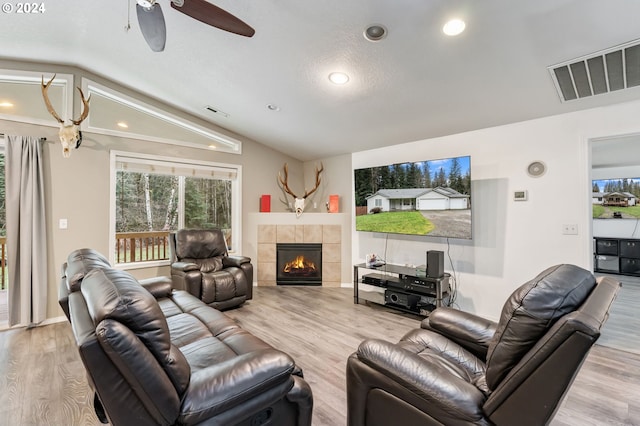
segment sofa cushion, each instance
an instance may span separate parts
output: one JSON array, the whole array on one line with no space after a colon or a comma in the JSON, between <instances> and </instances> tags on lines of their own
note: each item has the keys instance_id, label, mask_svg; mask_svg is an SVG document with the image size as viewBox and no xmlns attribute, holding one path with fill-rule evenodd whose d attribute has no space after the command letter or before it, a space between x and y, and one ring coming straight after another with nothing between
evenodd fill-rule
<instances>
[{"instance_id":1,"label":"sofa cushion","mask_svg":"<svg viewBox=\"0 0 640 426\"><path fill-rule=\"evenodd\" d=\"M493 390L520 360L555 322L560 317L578 308L586 299L596 285L595 278L591 272L574 265L557 265L547 269L515 291L504 305L496 331L489 345L486 364L486 377L489 388Z\"/></svg>"}]
</instances>

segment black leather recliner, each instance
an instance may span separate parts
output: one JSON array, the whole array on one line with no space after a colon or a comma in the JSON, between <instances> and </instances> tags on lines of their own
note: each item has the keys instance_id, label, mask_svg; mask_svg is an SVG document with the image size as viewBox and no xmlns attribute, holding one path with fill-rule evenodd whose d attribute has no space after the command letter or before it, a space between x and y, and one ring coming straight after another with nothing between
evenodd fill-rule
<instances>
[{"instance_id":1,"label":"black leather recliner","mask_svg":"<svg viewBox=\"0 0 640 426\"><path fill-rule=\"evenodd\" d=\"M169 235L172 264L171 272L174 288L187 291L209 305L217 309L224 310L238 306L252 298L253 274L253 268L250 258L243 256L229 256L225 239L221 229L183 229Z\"/></svg>"},{"instance_id":2,"label":"black leather recliner","mask_svg":"<svg viewBox=\"0 0 640 426\"><path fill-rule=\"evenodd\" d=\"M278 425L307 426L311 424L313 401L310 387L302 377L302 372L290 357L239 327L233 320L184 291L174 290L169 279L154 280L143 286L127 272L110 268L103 257L89 250L74 253L68 260L67 279L75 283L71 291L64 292L60 305L66 304L79 352L87 373L89 384L96 394L96 412L101 419L115 425L252 425Z\"/></svg>"},{"instance_id":3,"label":"black leather recliner","mask_svg":"<svg viewBox=\"0 0 640 426\"><path fill-rule=\"evenodd\" d=\"M365 340L347 361L348 426L401 424L405 426L420 425L543 425L550 422L600 331L621 284L610 277L595 278L592 273L573 265L557 265L546 270L516 290L505 303L498 323L450 308L437 308L421 323L421 328L409 332L396 344L374 339Z\"/></svg>"}]
</instances>

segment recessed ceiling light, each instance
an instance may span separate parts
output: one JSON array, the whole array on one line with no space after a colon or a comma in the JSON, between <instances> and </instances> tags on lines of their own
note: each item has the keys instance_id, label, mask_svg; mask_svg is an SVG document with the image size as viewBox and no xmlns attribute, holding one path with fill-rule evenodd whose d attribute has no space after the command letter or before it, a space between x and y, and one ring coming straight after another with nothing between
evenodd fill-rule
<instances>
[{"instance_id":1,"label":"recessed ceiling light","mask_svg":"<svg viewBox=\"0 0 640 426\"><path fill-rule=\"evenodd\" d=\"M459 19L452 19L445 24L442 29L445 34L450 36L454 36L458 35L463 32L466 26L465 22Z\"/></svg>"},{"instance_id":2,"label":"recessed ceiling light","mask_svg":"<svg viewBox=\"0 0 640 426\"><path fill-rule=\"evenodd\" d=\"M207 146L209 147L208 148L213 150L217 149L216 145L211 144Z\"/></svg>"},{"instance_id":3,"label":"recessed ceiling light","mask_svg":"<svg viewBox=\"0 0 640 426\"><path fill-rule=\"evenodd\" d=\"M0 107L10 108L14 106L14 104L10 102L6 101L2 101L1 103L0 101Z\"/></svg>"},{"instance_id":4,"label":"recessed ceiling light","mask_svg":"<svg viewBox=\"0 0 640 426\"><path fill-rule=\"evenodd\" d=\"M121 121L117 123L117 126L121 128L124 128L125 129L129 127L127 123L122 121Z\"/></svg>"},{"instance_id":5,"label":"recessed ceiling light","mask_svg":"<svg viewBox=\"0 0 640 426\"><path fill-rule=\"evenodd\" d=\"M274 104L268 104L267 107L270 111L280 111L280 107Z\"/></svg>"},{"instance_id":6,"label":"recessed ceiling light","mask_svg":"<svg viewBox=\"0 0 640 426\"><path fill-rule=\"evenodd\" d=\"M387 32L386 28L380 24L375 24L368 27L364 32L364 36L367 40L372 41L378 41L382 39L386 36Z\"/></svg>"},{"instance_id":7,"label":"recessed ceiling light","mask_svg":"<svg viewBox=\"0 0 640 426\"><path fill-rule=\"evenodd\" d=\"M349 76L347 74L340 72L331 72L328 77L331 82L335 84L340 85L346 84L349 80Z\"/></svg>"}]
</instances>

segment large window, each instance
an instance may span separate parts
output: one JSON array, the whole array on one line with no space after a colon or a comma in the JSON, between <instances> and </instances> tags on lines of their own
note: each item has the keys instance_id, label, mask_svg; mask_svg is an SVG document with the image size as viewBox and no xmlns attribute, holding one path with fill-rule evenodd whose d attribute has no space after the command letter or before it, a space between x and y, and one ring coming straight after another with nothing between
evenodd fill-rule
<instances>
[{"instance_id":1,"label":"large window","mask_svg":"<svg viewBox=\"0 0 640 426\"><path fill-rule=\"evenodd\" d=\"M240 166L170 159L148 156L135 156L129 153L112 153L114 210L113 219L114 238L112 251L114 263L126 264L157 261L165 262L169 257L168 242L167 238L169 233L181 228L219 228L223 230L230 252L239 251L240 233Z\"/></svg>"}]
</instances>

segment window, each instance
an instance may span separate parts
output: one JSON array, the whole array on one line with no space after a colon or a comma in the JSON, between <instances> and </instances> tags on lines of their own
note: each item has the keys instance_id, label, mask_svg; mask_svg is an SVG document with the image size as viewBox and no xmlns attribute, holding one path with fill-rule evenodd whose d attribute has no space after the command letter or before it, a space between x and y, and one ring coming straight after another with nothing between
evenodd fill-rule
<instances>
[{"instance_id":1,"label":"window","mask_svg":"<svg viewBox=\"0 0 640 426\"><path fill-rule=\"evenodd\" d=\"M374 198L374 203L375 207L381 207L382 205L382 199L378 198L376 198L375 200Z\"/></svg>"},{"instance_id":2,"label":"window","mask_svg":"<svg viewBox=\"0 0 640 426\"><path fill-rule=\"evenodd\" d=\"M170 232L183 228L222 228L230 252L239 251L241 225L240 220L240 178L241 166L164 158L153 156L139 156L128 153L112 153L112 191L113 201L112 227L114 231L112 256L115 264L138 264L142 262L157 262L166 263L169 258L168 236Z\"/></svg>"}]
</instances>

